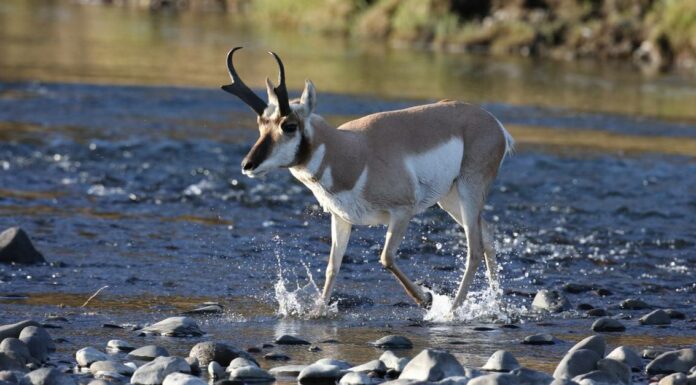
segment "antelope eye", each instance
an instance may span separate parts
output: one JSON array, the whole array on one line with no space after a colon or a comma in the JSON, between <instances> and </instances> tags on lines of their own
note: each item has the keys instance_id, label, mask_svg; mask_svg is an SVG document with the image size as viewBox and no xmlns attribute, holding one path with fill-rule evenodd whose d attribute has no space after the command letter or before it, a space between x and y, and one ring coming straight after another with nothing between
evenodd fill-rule
<instances>
[{"instance_id":1,"label":"antelope eye","mask_svg":"<svg viewBox=\"0 0 696 385\"><path fill-rule=\"evenodd\" d=\"M281 128L284 133L291 133L296 131L298 127L298 124L293 122L283 122L285 123L281 124Z\"/></svg>"}]
</instances>

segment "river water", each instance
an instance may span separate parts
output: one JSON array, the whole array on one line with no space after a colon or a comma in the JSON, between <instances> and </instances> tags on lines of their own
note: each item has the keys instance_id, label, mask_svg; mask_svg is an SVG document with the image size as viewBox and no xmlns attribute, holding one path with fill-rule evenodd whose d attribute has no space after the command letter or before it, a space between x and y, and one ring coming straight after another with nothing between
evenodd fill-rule
<instances>
[{"instance_id":1,"label":"river water","mask_svg":"<svg viewBox=\"0 0 696 385\"><path fill-rule=\"evenodd\" d=\"M611 295L567 294L574 306L585 302L625 318L627 332L608 335L610 345L670 348L696 344L696 273L696 123L696 80L676 74L647 78L624 66L503 59L391 49L369 43L260 30L230 14L159 14L116 8L14 0L0 2L0 228L19 225L26 229L51 264L42 267L0 266L0 324L55 314L66 316L70 322L49 332L67 340L59 345L59 355L69 356L85 345L103 346L109 338L123 338L137 345L154 342L184 355L198 339L143 338L128 330L104 328L103 324L144 324L186 311L207 300L222 303L225 313L198 318L209 339L226 340L240 347L257 345L289 332L316 342L336 338L341 344L321 344L318 353L295 347L280 349L299 364L330 356L361 364L381 354L366 343L389 333L405 334L416 343L411 356L424 347L446 347L468 366L480 366L497 348L511 350L525 366L550 372L572 343L590 334L591 319L578 310L550 316L531 313L529 295L540 289L558 289L571 282L607 289ZM336 288L343 301L336 312L318 319L308 319L305 299L321 284L330 242L329 220L306 189L281 170L257 181L242 177L238 165L256 136L254 115L244 105L217 88L228 81L223 57L231 45L247 45L236 64L246 82L257 88L276 68L264 49L278 50L286 64L292 96L298 94L304 78L311 78L319 88L318 112L335 124L372 112L405 107L443 98L455 98L479 103L498 117L517 139L517 153L505 162L484 214L495 225L505 294L499 303L488 295L482 271L463 314L452 322L412 306L395 279L378 264L385 228L355 228ZM400 266L409 276L432 288L442 300L455 289L464 267L465 244L462 233L443 211L432 209L414 219L401 250ZM625 298L640 298L654 306L686 311L688 317L665 328L639 326L636 319L646 311L623 311L616 307ZM562 342L543 348L519 344L525 335L551 333ZM102 286L109 286L85 307L79 306Z\"/></svg>"}]
</instances>

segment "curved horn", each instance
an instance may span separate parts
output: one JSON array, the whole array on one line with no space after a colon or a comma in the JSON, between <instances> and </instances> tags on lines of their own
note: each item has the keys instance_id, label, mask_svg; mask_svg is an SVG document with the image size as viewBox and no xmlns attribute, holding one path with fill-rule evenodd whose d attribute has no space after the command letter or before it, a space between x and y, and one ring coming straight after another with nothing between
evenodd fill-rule
<instances>
[{"instance_id":1,"label":"curved horn","mask_svg":"<svg viewBox=\"0 0 696 385\"><path fill-rule=\"evenodd\" d=\"M285 75L284 66L281 60L277 54L273 52L268 52L273 56L277 62L279 69L279 85L276 87L274 87L274 91L277 97L279 105L281 116L285 116L289 115L291 111L290 107L288 94L285 82Z\"/></svg>"},{"instance_id":2,"label":"curved horn","mask_svg":"<svg viewBox=\"0 0 696 385\"><path fill-rule=\"evenodd\" d=\"M247 86L246 86L237 73L234 67L233 60L234 52L244 47L236 47L229 51L227 58L227 63L229 74L232 80L232 84L224 85L221 88L225 91L235 95L256 112L260 116L262 115L267 107L267 104Z\"/></svg>"}]
</instances>

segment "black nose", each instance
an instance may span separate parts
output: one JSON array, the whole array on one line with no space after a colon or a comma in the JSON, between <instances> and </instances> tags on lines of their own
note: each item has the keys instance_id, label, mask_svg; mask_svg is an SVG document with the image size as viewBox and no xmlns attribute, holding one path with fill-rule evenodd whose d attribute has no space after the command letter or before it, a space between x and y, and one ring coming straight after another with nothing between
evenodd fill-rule
<instances>
[{"instance_id":1,"label":"black nose","mask_svg":"<svg viewBox=\"0 0 696 385\"><path fill-rule=\"evenodd\" d=\"M244 171L248 171L253 170L256 166L253 161L252 161L245 159L242 162L241 166L243 170Z\"/></svg>"}]
</instances>

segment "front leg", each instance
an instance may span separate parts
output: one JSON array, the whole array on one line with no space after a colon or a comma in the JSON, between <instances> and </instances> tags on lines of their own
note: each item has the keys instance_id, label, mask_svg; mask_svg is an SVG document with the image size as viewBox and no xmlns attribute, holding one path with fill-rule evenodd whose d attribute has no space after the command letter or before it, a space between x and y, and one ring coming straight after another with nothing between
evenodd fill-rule
<instances>
[{"instance_id":1,"label":"front leg","mask_svg":"<svg viewBox=\"0 0 696 385\"><path fill-rule=\"evenodd\" d=\"M325 304L328 304L330 299L331 293L345 253L350 236L352 225L335 214L332 214L331 221L331 227L332 241L329 259L325 274L325 280L322 297Z\"/></svg>"}]
</instances>

